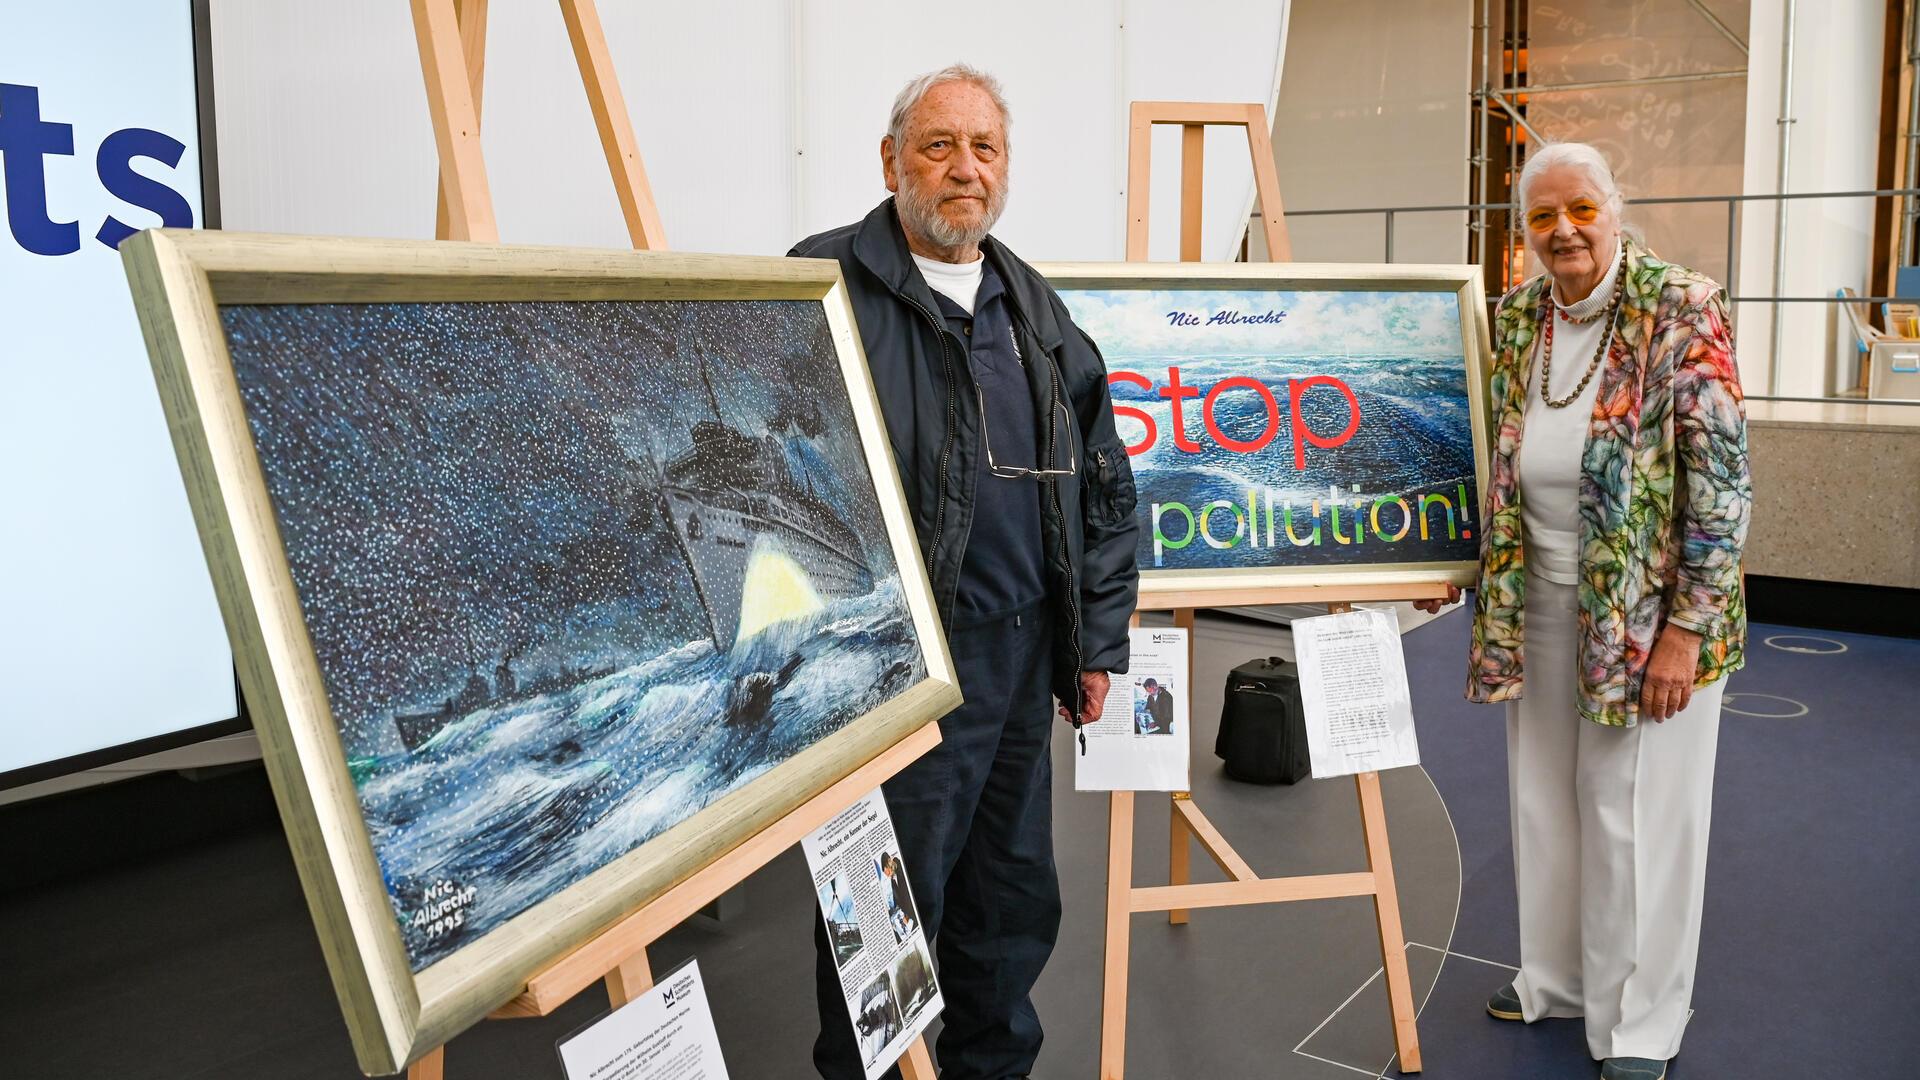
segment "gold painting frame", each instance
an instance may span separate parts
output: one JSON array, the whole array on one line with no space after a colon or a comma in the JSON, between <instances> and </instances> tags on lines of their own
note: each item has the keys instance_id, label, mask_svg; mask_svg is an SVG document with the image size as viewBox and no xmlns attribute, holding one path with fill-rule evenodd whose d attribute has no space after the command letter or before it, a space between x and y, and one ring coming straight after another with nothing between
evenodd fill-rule
<instances>
[{"instance_id":1,"label":"gold painting frame","mask_svg":"<svg viewBox=\"0 0 1920 1080\"><path fill-rule=\"evenodd\" d=\"M751 837L959 703L959 691L838 265L825 260L152 230L130 239L121 247L168 424L287 835L360 1064L370 1074L393 1072L440 1045L522 991L529 977ZM823 308L855 417L864 465L871 476L926 674L910 688L783 761L657 836L511 918L446 958L412 971L332 714L243 404L219 311L223 305L566 300L736 300L812 300Z\"/></svg>"},{"instance_id":2,"label":"gold painting frame","mask_svg":"<svg viewBox=\"0 0 1920 1080\"><path fill-rule=\"evenodd\" d=\"M1491 435L1487 380L1491 365L1483 277L1477 266L1440 264L1059 262L1035 264L1054 290L1266 290L1296 292L1428 292L1453 294L1458 305L1461 349L1464 357L1475 483L1479 501L1487 488ZM1221 569L1140 567L1140 607L1144 609L1274 602L1272 596L1300 589L1351 599L1389 595L1399 586L1448 584L1470 587L1479 569L1476 558L1327 567L1311 566Z\"/></svg>"}]
</instances>

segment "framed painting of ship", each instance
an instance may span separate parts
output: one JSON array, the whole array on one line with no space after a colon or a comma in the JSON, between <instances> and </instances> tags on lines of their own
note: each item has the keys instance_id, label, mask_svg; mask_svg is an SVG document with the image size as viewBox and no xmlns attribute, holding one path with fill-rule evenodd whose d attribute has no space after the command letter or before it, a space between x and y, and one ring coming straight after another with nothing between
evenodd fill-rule
<instances>
[{"instance_id":1,"label":"framed painting of ship","mask_svg":"<svg viewBox=\"0 0 1920 1080\"><path fill-rule=\"evenodd\" d=\"M1080 263L1040 266L1080 327L1099 344L1106 362L1118 436L1136 480L1142 603L1154 607L1230 602L1253 591L1338 586L1345 599L1392 595L1410 585L1471 584L1477 567L1480 503L1487 476L1486 311L1479 269L1462 265Z\"/></svg>"},{"instance_id":2,"label":"framed painting of ship","mask_svg":"<svg viewBox=\"0 0 1920 1080\"><path fill-rule=\"evenodd\" d=\"M515 996L533 974L946 712L960 700L837 266L826 261L158 231L121 246L182 470L288 835L362 1067L391 1073Z\"/></svg>"}]
</instances>

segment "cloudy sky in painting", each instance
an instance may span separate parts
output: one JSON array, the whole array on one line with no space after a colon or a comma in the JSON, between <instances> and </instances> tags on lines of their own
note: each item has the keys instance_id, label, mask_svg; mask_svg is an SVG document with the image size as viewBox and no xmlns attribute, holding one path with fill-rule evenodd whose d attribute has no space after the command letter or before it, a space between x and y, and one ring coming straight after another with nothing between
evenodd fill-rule
<instances>
[{"instance_id":1,"label":"cloudy sky in painting","mask_svg":"<svg viewBox=\"0 0 1920 1080\"><path fill-rule=\"evenodd\" d=\"M1328 291L1300 292L1185 289L1181 290L1062 290L1062 295L1076 323L1091 336L1107 356L1308 355L1373 354L1405 356L1459 356L1462 350L1457 301L1454 292L1398 292ZM1206 320L1221 311L1234 311L1246 316L1285 311L1285 318L1276 323L1206 324ZM1200 317L1202 326L1173 325L1168 314L1177 310Z\"/></svg>"}]
</instances>

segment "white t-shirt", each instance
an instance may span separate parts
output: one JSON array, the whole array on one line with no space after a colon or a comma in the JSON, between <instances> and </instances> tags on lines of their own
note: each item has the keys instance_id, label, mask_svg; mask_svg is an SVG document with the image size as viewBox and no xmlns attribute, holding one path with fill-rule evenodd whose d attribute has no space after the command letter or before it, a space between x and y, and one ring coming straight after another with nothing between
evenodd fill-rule
<instances>
[{"instance_id":1,"label":"white t-shirt","mask_svg":"<svg viewBox=\"0 0 1920 1080\"><path fill-rule=\"evenodd\" d=\"M956 264L937 261L913 253L912 258L933 290L951 299L971 316L984 270L984 258L978 257L970 263Z\"/></svg>"},{"instance_id":2,"label":"white t-shirt","mask_svg":"<svg viewBox=\"0 0 1920 1080\"><path fill-rule=\"evenodd\" d=\"M1543 331L1533 357L1518 458L1518 478L1527 569L1551 581L1567 585L1578 584L1581 465L1599 387L1605 376L1605 360L1574 403L1555 409L1541 399L1539 381L1546 336ZM1611 330L1612 320L1596 318L1584 323L1569 321L1598 313L1611 304L1621 269L1621 255L1618 249L1606 276L1585 300L1562 308L1553 303L1553 363L1548 391L1556 401L1573 391Z\"/></svg>"}]
</instances>

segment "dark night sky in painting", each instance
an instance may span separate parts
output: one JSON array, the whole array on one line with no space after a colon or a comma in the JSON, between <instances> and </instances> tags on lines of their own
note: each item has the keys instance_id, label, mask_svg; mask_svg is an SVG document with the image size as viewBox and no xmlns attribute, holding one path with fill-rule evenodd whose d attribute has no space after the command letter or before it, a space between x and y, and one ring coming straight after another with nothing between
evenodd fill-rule
<instances>
[{"instance_id":1,"label":"dark night sky in painting","mask_svg":"<svg viewBox=\"0 0 1920 1080\"><path fill-rule=\"evenodd\" d=\"M350 757L392 751L394 711L429 710L508 657L522 680L550 671L615 668L706 635L689 572L659 514L655 491L661 466L688 448L692 423L715 416L699 374L703 356L722 420L752 436L771 434L781 441L790 462L866 541L868 563L880 574L893 571L827 323L818 303L803 301L637 301L229 306L222 309L230 350L306 617Z\"/></svg>"}]
</instances>

